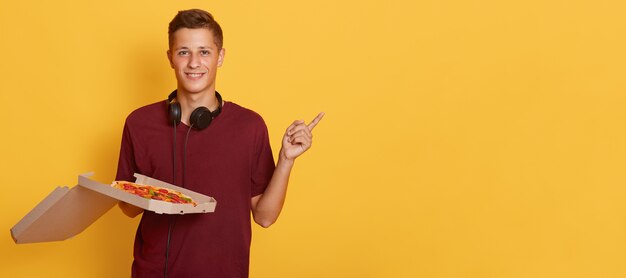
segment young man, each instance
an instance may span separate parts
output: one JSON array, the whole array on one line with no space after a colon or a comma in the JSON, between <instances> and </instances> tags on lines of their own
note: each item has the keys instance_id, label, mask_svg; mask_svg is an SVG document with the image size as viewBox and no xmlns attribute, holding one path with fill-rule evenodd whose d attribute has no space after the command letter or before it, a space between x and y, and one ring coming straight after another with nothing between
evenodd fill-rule
<instances>
[{"instance_id":1,"label":"young man","mask_svg":"<svg viewBox=\"0 0 626 278\"><path fill-rule=\"evenodd\" d=\"M132 277L247 277L251 236L251 211L255 222L264 227L269 227L278 218L285 199L289 176L295 159L311 147L312 139L311 131L324 114L318 115L308 126L301 120L293 122L285 131L277 164L275 166L265 123L258 114L229 101L223 101L215 89L216 71L224 62L225 50L222 46L222 30L210 14L201 10L186 10L178 13L169 25L169 48L167 55L177 80L177 88L167 100L137 109L128 116L124 129L116 180L132 180L135 172L175 184L215 198L219 202L214 213L179 215L161 215L123 203L119 204L125 214L133 217L143 212L135 240Z\"/></svg>"}]
</instances>

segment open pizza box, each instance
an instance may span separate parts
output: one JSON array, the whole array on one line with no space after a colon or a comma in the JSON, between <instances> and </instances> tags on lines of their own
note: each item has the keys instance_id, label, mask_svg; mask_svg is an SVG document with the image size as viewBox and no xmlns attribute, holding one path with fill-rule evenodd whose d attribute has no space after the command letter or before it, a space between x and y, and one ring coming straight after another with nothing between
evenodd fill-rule
<instances>
[{"instance_id":1,"label":"open pizza box","mask_svg":"<svg viewBox=\"0 0 626 278\"><path fill-rule=\"evenodd\" d=\"M27 243L57 241L68 239L80 233L119 202L122 201L159 214L176 214L205 213L214 212L217 203L214 198L179 187L139 174L135 174L136 183L162 187L178 191L190 197L196 202L197 206L189 204L178 204L148 199L114 188L107 184L100 183L89 178L93 173L78 175L78 184L72 188L64 187L58 187L53 191L35 207L11 229L11 235L16 243Z\"/></svg>"}]
</instances>

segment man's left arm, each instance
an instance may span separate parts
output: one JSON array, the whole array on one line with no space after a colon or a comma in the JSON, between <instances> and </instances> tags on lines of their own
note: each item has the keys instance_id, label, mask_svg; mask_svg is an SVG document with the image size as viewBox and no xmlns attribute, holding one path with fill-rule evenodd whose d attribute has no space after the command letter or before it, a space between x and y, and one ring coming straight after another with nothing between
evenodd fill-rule
<instances>
[{"instance_id":1,"label":"man's left arm","mask_svg":"<svg viewBox=\"0 0 626 278\"><path fill-rule=\"evenodd\" d=\"M252 197L251 202L252 213L255 222L265 228L271 226L277 219L282 209L285 200L289 178L292 169L296 158L308 150L312 144L312 130L317 125L324 115L324 113L320 113L312 122L307 125L303 120L294 121L287 129L283 137L282 144L277 164L270 181L264 193L256 196Z\"/></svg>"}]
</instances>

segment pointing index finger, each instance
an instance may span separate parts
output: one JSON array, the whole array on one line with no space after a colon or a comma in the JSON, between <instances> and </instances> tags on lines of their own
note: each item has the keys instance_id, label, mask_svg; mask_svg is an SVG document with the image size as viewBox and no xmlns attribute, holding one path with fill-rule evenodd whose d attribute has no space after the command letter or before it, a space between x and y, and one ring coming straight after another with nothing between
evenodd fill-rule
<instances>
[{"instance_id":1,"label":"pointing index finger","mask_svg":"<svg viewBox=\"0 0 626 278\"><path fill-rule=\"evenodd\" d=\"M313 121L307 125L307 126L309 130L313 130L313 129L319 122L323 117L325 114L324 112L320 112Z\"/></svg>"}]
</instances>

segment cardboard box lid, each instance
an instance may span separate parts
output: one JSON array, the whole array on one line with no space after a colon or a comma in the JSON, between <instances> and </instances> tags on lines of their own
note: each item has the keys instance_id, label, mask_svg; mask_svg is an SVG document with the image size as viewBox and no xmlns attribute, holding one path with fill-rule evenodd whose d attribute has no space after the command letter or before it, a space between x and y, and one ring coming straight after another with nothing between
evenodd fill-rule
<instances>
[{"instance_id":1,"label":"cardboard box lid","mask_svg":"<svg viewBox=\"0 0 626 278\"><path fill-rule=\"evenodd\" d=\"M16 243L30 243L65 240L78 234L84 230L115 205L119 201L115 199L80 186L74 186L73 188L63 187L58 187L53 191L11 229L11 233L13 238Z\"/></svg>"},{"instance_id":2,"label":"cardboard box lid","mask_svg":"<svg viewBox=\"0 0 626 278\"><path fill-rule=\"evenodd\" d=\"M173 189L191 197L199 205L195 206L188 204L176 204L160 201L146 199L112 187L108 184L103 184L88 178L94 173L89 173L78 176L78 185L72 188L64 187L58 187L45 198L11 229L11 235L16 243L29 243L65 240L79 234L114 206L119 201L123 201L141 208L159 213L174 214L197 213L208 213L214 211L217 203L214 198L179 187L139 174L135 174L138 183Z\"/></svg>"}]
</instances>

